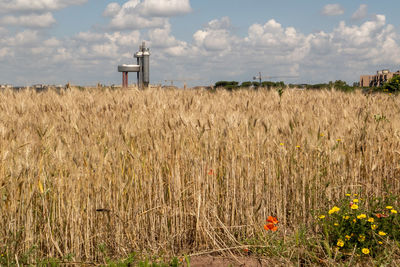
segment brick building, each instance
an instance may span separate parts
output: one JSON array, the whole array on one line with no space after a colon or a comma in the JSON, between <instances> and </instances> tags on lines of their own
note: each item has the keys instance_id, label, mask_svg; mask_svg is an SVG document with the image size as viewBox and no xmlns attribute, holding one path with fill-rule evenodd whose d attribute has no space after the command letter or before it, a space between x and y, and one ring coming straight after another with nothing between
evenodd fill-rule
<instances>
[{"instance_id":1,"label":"brick building","mask_svg":"<svg viewBox=\"0 0 400 267\"><path fill-rule=\"evenodd\" d=\"M400 75L400 71L394 72L390 72L390 71L386 69L384 70L377 71L377 75L364 75L360 76L360 86L363 87L379 87L381 86L395 76L399 76Z\"/></svg>"}]
</instances>

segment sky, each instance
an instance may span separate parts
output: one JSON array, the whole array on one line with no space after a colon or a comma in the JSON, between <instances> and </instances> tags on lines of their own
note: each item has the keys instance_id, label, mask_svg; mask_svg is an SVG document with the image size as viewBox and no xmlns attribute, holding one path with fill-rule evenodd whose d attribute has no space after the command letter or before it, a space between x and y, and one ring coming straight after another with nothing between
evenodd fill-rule
<instances>
[{"instance_id":1,"label":"sky","mask_svg":"<svg viewBox=\"0 0 400 267\"><path fill-rule=\"evenodd\" d=\"M100 83L107 85L121 84L122 75L116 71L119 64L136 64L133 55L144 40L151 49L150 76L152 84L170 84L169 80L174 80L174 84L181 85L185 81L189 86L200 85L209 85L221 80L249 81L261 71L264 80L282 80L288 83L318 83L341 80L351 83L359 80L360 74L371 74L380 69L389 69L393 71L400 69L400 16L396 14L400 7L400 0L331 0L283 0L279 1L265 0L128 0L109 1L103 0L0 0L0 84L10 84L22 86L36 84L60 84L93 85ZM136 83L136 75L130 74L130 83Z\"/></svg>"}]
</instances>

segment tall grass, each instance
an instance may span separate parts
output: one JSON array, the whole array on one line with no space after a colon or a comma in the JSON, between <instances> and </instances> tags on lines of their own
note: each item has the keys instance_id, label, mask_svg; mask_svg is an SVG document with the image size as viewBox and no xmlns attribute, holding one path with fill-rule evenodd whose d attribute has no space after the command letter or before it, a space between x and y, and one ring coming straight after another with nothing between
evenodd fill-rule
<instances>
[{"instance_id":1,"label":"tall grass","mask_svg":"<svg viewBox=\"0 0 400 267\"><path fill-rule=\"evenodd\" d=\"M26 255L30 250L32 258L54 257L61 258L68 256L74 260L100 261L107 255L125 255L133 251L177 254L183 252L240 245L242 240L261 231L267 215L275 215L287 229L312 222L315 217L314 211L325 206L349 192L361 192L365 195L384 196L385 192L400 194L400 98L382 94L370 96L327 91L286 91L281 100L275 91L208 92L204 91L152 90L147 91L125 90L72 90L59 93L52 91L37 93L30 91L17 92L5 91L0 93L0 222L0 250L8 255Z\"/></svg>"}]
</instances>

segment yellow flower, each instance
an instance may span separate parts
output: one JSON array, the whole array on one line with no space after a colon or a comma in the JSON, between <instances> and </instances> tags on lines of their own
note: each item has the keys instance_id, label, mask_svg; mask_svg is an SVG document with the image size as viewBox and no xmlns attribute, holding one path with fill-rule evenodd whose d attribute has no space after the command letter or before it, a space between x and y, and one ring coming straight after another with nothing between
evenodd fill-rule
<instances>
[{"instance_id":1,"label":"yellow flower","mask_svg":"<svg viewBox=\"0 0 400 267\"><path fill-rule=\"evenodd\" d=\"M347 241L351 239L351 236L347 235L346 234L345 239Z\"/></svg>"},{"instance_id":2,"label":"yellow flower","mask_svg":"<svg viewBox=\"0 0 400 267\"><path fill-rule=\"evenodd\" d=\"M341 142L342 140L341 139L337 139L337 142Z\"/></svg>"},{"instance_id":3,"label":"yellow flower","mask_svg":"<svg viewBox=\"0 0 400 267\"><path fill-rule=\"evenodd\" d=\"M319 218L321 219L323 219L327 216L323 215L320 215Z\"/></svg>"},{"instance_id":4,"label":"yellow flower","mask_svg":"<svg viewBox=\"0 0 400 267\"><path fill-rule=\"evenodd\" d=\"M386 236L386 233L382 231L380 231L377 233L381 236Z\"/></svg>"},{"instance_id":5,"label":"yellow flower","mask_svg":"<svg viewBox=\"0 0 400 267\"><path fill-rule=\"evenodd\" d=\"M344 241L341 239L340 238L337 242L337 246L339 247L343 247L344 245Z\"/></svg>"},{"instance_id":6,"label":"yellow flower","mask_svg":"<svg viewBox=\"0 0 400 267\"><path fill-rule=\"evenodd\" d=\"M382 241L378 241L378 242L381 246L383 243Z\"/></svg>"},{"instance_id":7,"label":"yellow flower","mask_svg":"<svg viewBox=\"0 0 400 267\"><path fill-rule=\"evenodd\" d=\"M355 219L353 219L353 221L355 224L357 220Z\"/></svg>"},{"instance_id":8,"label":"yellow flower","mask_svg":"<svg viewBox=\"0 0 400 267\"><path fill-rule=\"evenodd\" d=\"M359 219L363 219L367 217L366 214L361 214L356 217Z\"/></svg>"},{"instance_id":9,"label":"yellow flower","mask_svg":"<svg viewBox=\"0 0 400 267\"><path fill-rule=\"evenodd\" d=\"M297 144L296 148L300 148L299 144L298 146Z\"/></svg>"},{"instance_id":10,"label":"yellow flower","mask_svg":"<svg viewBox=\"0 0 400 267\"><path fill-rule=\"evenodd\" d=\"M354 204L355 203L358 203L360 201L357 199L353 199Z\"/></svg>"},{"instance_id":11,"label":"yellow flower","mask_svg":"<svg viewBox=\"0 0 400 267\"><path fill-rule=\"evenodd\" d=\"M280 143L280 146L284 146L284 143Z\"/></svg>"},{"instance_id":12,"label":"yellow flower","mask_svg":"<svg viewBox=\"0 0 400 267\"><path fill-rule=\"evenodd\" d=\"M396 214L398 213L397 210L393 209L392 208L391 213Z\"/></svg>"},{"instance_id":13,"label":"yellow flower","mask_svg":"<svg viewBox=\"0 0 400 267\"><path fill-rule=\"evenodd\" d=\"M377 225L373 224L372 226L371 224L371 229L373 230L377 229Z\"/></svg>"},{"instance_id":14,"label":"yellow flower","mask_svg":"<svg viewBox=\"0 0 400 267\"><path fill-rule=\"evenodd\" d=\"M345 195L349 197L352 195L348 193Z\"/></svg>"},{"instance_id":15,"label":"yellow flower","mask_svg":"<svg viewBox=\"0 0 400 267\"><path fill-rule=\"evenodd\" d=\"M320 136L323 137L325 136L324 133L320 133Z\"/></svg>"},{"instance_id":16,"label":"yellow flower","mask_svg":"<svg viewBox=\"0 0 400 267\"><path fill-rule=\"evenodd\" d=\"M370 252L371 251L367 248L364 248L361 250L363 254L368 255Z\"/></svg>"},{"instance_id":17,"label":"yellow flower","mask_svg":"<svg viewBox=\"0 0 400 267\"><path fill-rule=\"evenodd\" d=\"M353 204L351 207L351 209L356 210L359 208L357 204Z\"/></svg>"},{"instance_id":18,"label":"yellow flower","mask_svg":"<svg viewBox=\"0 0 400 267\"><path fill-rule=\"evenodd\" d=\"M355 197L359 196L357 195L359 194L354 194Z\"/></svg>"},{"instance_id":19,"label":"yellow flower","mask_svg":"<svg viewBox=\"0 0 400 267\"><path fill-rule=\"evenodd\" d=\"M342 217L344 218L343 219L347 220L351 217L347 215L346 215Z\"/></svg>"},{"instance_id":20,"label":"yellow flower","mask_svg":"<svg viewBox=\"0 0 400 267\"><path fill-rule=\"evenodd\" d=\"M331 214L335 213L341 210L340 209L340 208L336 206L334 206L331 210L330 209L328 213Z\"/></svg>"},{"instance_id":21,"label":"yellow flower","mask_svg":"<svg viewBox=\"0 0 400 267\"><path fill-rule=\"evenodd\" d=\"M370 217L368 220L368 222L369 222L373 223L374 222L374 218Z\"/></svg>"},{"instance_id":22,"label":"yellow flower","mask_svg":"<svg viewBox=\"0 0 400 267\"><path fill-rule=\"evenodd\" d=\"M358 241L359 240L360 242L364 242L365 240L365 235L359 235Z\"/></svg>"},{"instance_id":23,"label":"yellow flower","mask_svg":"<svg viewBox=\"0 0 400 267\"><path fill-rule=\"evenodd\" d=\"M339 226L339 224L338 223L334 223L334 226Z\"/></svg>"},{"instance_id":24,"label":"yellow flower","mask_svg":"<svg viewBox=\"0 0 400 267\"><path fill-rule=\"evenodd\" d=\"M386 209L390 209L390 210L394 208L391 206L386 206Z\"/></svg>"}]
</instances>

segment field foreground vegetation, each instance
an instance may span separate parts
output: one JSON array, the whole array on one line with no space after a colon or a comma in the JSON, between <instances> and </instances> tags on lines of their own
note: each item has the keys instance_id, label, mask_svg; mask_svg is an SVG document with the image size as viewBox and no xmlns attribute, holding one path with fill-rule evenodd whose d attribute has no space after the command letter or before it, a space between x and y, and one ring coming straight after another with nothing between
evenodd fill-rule
<instances>
[{"instance_id":1,"label":"field foreground vegetation","mask_svg":"<svg viewBox=\"0 0 400 267\"><path fill-rule=\"evenodd\" d=\"M38 260L51 258L66 262L106 263L111 259L126 259L132 252L170 258L183 255L203 255L208 252L274 259L276 264L330 264L335 260L370 261L371 255L339 254L341 242L336 248L319 237L321 214L350 194L356 194L365 207L369 207L373 198L393 199L391 205L398 208L400 204L390 196L400 194L400 97L386 94L364 95L359 92L348 94L340 92L287 90L282 94L269 90L208 91L152 90L77 90L40 92L28 91L19 92L5 91L0 93L0 264L35 264ZM382 261L399 263L399 246L395 241L386 243L386 252L382 254ZM267 216L274 216L280 222L269 227L266 223Z\"/></svg>"}]
</instances>

